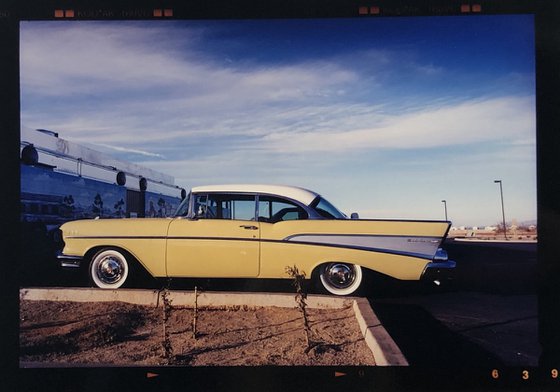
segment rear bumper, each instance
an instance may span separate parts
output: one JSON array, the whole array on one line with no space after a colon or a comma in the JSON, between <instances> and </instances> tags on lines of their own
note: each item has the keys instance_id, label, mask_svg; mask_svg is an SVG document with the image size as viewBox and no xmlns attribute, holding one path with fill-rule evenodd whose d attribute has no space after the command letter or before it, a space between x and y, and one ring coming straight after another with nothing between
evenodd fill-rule
<instances>
[{"instance_id":1,"label":"rear bumper","mask_svg":"<svg viewBox=\"0 0 560 392\"><path fill-rule=\"evenodd\" d=\"M81 265L84 257L78 256L64 255L60 250L56 255L57 259L59 262L61 267L66 268L80 268Z\"/></svg>"},{"instance_id":2,"label":"rear bumper","mask_svg":"<svg viewBox=\"0 0 560 392\"><path fill-rule=\"evenodd\" d=\"M433 282L437 284L444 282L449 281L453 279L456 265L456 262L449 260L445 261L439 262L431 262L427 264L421 276L421 280Z\"/></svg>"}]
</instances>

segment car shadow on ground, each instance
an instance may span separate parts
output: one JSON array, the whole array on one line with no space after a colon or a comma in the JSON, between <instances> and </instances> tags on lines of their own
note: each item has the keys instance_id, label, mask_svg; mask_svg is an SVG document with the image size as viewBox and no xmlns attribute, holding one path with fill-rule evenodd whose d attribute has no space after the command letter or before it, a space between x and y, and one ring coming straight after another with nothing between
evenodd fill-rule
<instances>
[{"instance_id":1,"label":"car shadow on ground","mask_svg":"<svg viewBox=\"0 0 560 392\"><path fill-rule=\"evenodd\" d=\"M537 243L522 244L516 243L464 242L448 239L444 246L452 260L456 261L455 279L453 283L457 290L484 292L511 295L520 294L536 294L538 288L537 277Z\"/></svg>"},{"instance_id":2,"label":"car shadow on ground","mask_svg":"<svg viewBox=\"0 0 560 392\"><path fill-rule=\"evenodd\" d=\"M457 333L451 331L424 309L417 305L379 302L370 298L370 304L384 327L398 345L401 351L411 366L438 368L453 368L457 367L466 368L494 368L503 366L503 362L498 357Z\"/></svg>"}]
</instances>

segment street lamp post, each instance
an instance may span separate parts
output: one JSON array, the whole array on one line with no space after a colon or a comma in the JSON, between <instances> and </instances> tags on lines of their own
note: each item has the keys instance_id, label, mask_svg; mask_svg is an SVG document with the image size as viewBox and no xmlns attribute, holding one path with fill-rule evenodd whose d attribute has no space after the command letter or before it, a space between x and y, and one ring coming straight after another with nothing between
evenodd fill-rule
<instances>
[{"instance_id":1,"label":"street lamp post","mask_svg":"<svg viewBox=\"0 0 560 392\"><path fill-rule=\"evenodd\" d=\"M445 220L446 221L448 221L447 207L446 200L442 200L443 205L444 204Z\"/></svg>"},{"instance_id":2,"label":"street lamp post","mask_svg":"<svg viewBox=\"0 0 560 392\"><path fill-rule=\"evenodd\" d=\"M494 183L498 183L500 187L501 204L502 212L503 224L504 232L504 236L507 241L507 230L505 218L504 205L503 196L502 181L500 180L494 180Z\"/></svg>"}]
</instances>

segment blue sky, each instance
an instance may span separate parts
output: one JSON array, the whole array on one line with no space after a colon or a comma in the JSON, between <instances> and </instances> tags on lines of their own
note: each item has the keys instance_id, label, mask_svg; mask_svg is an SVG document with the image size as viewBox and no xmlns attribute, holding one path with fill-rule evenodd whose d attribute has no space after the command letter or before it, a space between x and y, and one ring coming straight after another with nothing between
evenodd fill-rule
<instances>
[{"instance_id":1,"label":"blue sky","mask_svg":"<svg viewBox=\"0 0 560 392\"><path fill-rule=\"evenodd\" d=\"M507 220L527 221L536 219L536 188L534 44L532 16L493 16L295 20L85 22L21 22L21 127L50 129L59 133L61 137L174 176L180 187L224 183L270 183L302 186L320 192L346 213L356 211L365 218L443 219L443 199L447 200L448 214L455 225L490 225L501 221L499 189L494 179L502 179Z\"/></svg>"}]
</instances>

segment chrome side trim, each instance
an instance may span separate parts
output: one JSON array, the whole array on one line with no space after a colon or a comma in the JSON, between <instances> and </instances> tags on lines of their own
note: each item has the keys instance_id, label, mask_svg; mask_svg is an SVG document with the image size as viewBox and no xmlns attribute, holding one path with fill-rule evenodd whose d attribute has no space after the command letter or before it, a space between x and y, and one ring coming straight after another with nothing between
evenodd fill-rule
<instances>
[{"instance_id":1,"label":"chrome side trim","mask_svg":"<svg viewBox=\"0 0 560 392\"><path fill-rule=\"evenodd\" d=\"M297 234L285 238L286 241L303 244L344 247L355 249L405 255L429 259L433 259L438 249L442 238L427 236L375 235L353 234L348 235L326 234Z\"/></svg>"}]
</instances>

